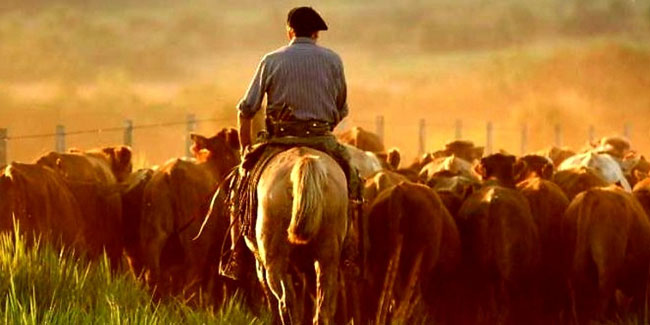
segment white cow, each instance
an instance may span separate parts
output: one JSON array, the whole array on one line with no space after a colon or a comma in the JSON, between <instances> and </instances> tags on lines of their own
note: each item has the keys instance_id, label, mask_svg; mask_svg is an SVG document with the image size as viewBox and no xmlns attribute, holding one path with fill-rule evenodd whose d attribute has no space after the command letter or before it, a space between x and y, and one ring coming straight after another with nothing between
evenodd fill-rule
<instances>
[{"instance_id":1,"label":"white cow","mask_svg":"<svg viewBox=\"0 0 650 325\"><path fill-rule=\"evenodd\" d=\"M631 186L625 177L620 165L611 155L604 153L598 153L591 151L589 151L584 153L578 154L568 158L562 162L558 168L558 171L567 170L574 168L585 167L590 169L603 180L610 184L619 184L624 189L629 192L631 192Z\"/></svg>"},{"instance_id":2,"label":"white cow","mask_svg":"<svg viewBox=\"0 0 650 325\"><path fill-rule=\"evenodd\" d=\"M380 159L373 153L368 151L364 151L353 146L347 144L343 144L346 148L350 156L350 164L355 167L358 171L360 176L365 179L379 171L383 169Z\"/></svg>"}]
</instances>

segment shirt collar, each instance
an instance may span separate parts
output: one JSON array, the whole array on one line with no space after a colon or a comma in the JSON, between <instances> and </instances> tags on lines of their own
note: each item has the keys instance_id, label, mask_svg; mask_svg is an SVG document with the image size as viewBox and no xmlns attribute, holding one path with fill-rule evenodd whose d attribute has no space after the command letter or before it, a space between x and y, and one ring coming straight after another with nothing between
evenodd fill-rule
<instances>
[{"instance_id":1,"label":"shirt collar","mask_svg":"<svg viewBox=\"0 0 650 325\"><path fill-rule=\"evenodd\" d=\"M290 45L297 44L302 44L300 43L309 44L315 44L315 40L310 37L295 37L295 38L291 40Z\"/></svg>"}]
</instances>

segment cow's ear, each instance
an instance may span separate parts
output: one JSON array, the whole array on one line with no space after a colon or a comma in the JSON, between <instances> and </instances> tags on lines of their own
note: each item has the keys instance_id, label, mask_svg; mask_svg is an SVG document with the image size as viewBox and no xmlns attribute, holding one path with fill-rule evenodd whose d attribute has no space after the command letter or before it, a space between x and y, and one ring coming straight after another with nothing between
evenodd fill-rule
<instances>
[{"instance_id":1,"label":"cow's ear","mask_svg":"<svg viewBox=\"0 0 650 325\"><path fill-rule=\"evenodd\" d=\"M226 136L226 140L229 147L234 150L238 150L240 147L239 132L235 129L231 128L227 130Z\"/></svg>"},{"instance_id":2,"label":"cow's ear","mask_svg":"<svg viewBox=\"0 0 650 325\"><path fill-rule=\"evenodd\" d=\"M0 189L8 189L12 184L12 176L9 174L2 173L1 175L0 173Z\"/></svg>"},{"instance_id":3,"label":"cow's ear","mask_svg":"<svg viewBox=\"0 0 650 325\"><path fill-rule=\"evenodd\" d=\"M522 159L520 159L516 161L512 161L513 176L514 178L517 182L521 180L524 180L522 179L528 175L524 175L525 172L527 167L527 163ZM513 160L515 158L511 156Z\"/></svg>"},{"instance_id":4,"label":"cow's ear","mask_svg":"<svg viewBox=\"0 0 650 325\"><path fill-rule=\"evenodd\" d=\"M401 159L401 155L398 149L397 148L393 148L388 151L388 155L387 159L389 166L394 170L398 170Z\"/></svg>"},{"instance_id":5,"label":"cow's ear","mask_svg":"<svg viewBox=\"0 0 650 325\"><path fill-rule=\"evenodd\" d=\"M207 149L208 143L208 138L205 137L195 133L190 133L190 139L192 140L193 144L192 148L197 151L204 149Z\"/></svg>"},{"instance_id":6,"label":"cow's ear","mask_svg":"<svg viewBox=\"0 0 650 325\"><path fill-rule=\"evenodd\" d=\"M480 159L482 160L478 163L474 165L473 170L473 171L483 179L485 179L487 176L486 169L484 165L484 159Z\"/></svg>"},{"instance_id":7,"label":"cow's ear","mask_svg":"<svg viewBox=\"0 0 650 325\"><path fill-rule=\"evenodd\" d=\"M643 180L649 176L649 174L648 172L644 172L636 169L633 171L633 175L637 182Z\"/></svg>"},{"instance_id":8,"label":"cow's ear","mask_svg":"<svg viewBox=\"0 0 650 325\"><path fill-rule=\"evenodd\" d=\"M549 162L549 163L544 164L544 165L541 170L541 174L543 175L538 175L543 179L550 180L552 177L554 172L554 168L553 164Z\"/></svg>"},{"instance_id":9,"label":"cow's ear","mask_svg":"<svg viewBox=\"0 0 650 325\"><path fill-rule=\"evenodd\" d=\"M132 156L132 152L130 148L126 146L121 146L114 150L114 159L117 165L122 168L125 168L131 165Z\"/></svg>"}]
</instances>

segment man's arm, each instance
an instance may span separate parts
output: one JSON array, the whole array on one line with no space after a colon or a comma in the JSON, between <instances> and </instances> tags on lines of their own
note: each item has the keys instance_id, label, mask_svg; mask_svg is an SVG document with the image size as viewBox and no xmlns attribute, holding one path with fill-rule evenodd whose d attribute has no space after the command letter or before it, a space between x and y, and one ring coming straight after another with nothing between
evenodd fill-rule
<instances>
[{"instance_id":1,"label":"man's arm","mask_svg":"<svg viewBox=\"0 0 650 325\"><path fill-rule=\"evenodd\" d=\"M338 92L336 102L337 108L339 112L339 122L347 116L349 112L347 101L347 88L345 76L342 62L339 60L338 75L337 80L338 86L337 84Z\"/></svg>"},{"instance_id":2,"label":"man's arm","mask_svg":"<svg viewBox=\"0 0 650 325\"><path fill-rule=\"evenodd\" d=\"M266 56L260 62L253 78L246 93L237 106L240 116L251 120L257 112L261 109L262 102L267 88L265 71L266 65Z\"/></svg>"},{"instance_id":3,"label":"man's arm","mask_svg":"<svg viewBox=\"0 0 650 325\"><path fill-rule=\"evenodd\" d=\"M244 116L240 113L238 116L238 123L241 151L242 153L245 152L246 148L252 145L252 118L248 118Z\"/></svg>"}]
</instances>

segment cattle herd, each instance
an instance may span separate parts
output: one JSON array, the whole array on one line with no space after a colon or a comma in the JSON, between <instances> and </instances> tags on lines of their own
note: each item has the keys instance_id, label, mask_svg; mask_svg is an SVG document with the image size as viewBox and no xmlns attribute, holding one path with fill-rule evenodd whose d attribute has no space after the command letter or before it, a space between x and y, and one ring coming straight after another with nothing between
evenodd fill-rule
<instances>
[{"instance_id":1,"label":"cattle herd","mask_svg":"<svg viewBox=\"0 0 650 325\"><path fill-rule=\"evenodd\" d=\"M386 150L377 136L357 127L337 135L350 151L351 161L365 181L363 211L348 232L360 251L357 265L341 265L336 323L430 322L456 324L497 323L585 323L631 315L648 316L650 264L650 164L621 137L606 137L576 153L566 148L555 148L518 157L502 152L486 155L470 141L453 140L442 149L422 156L410 164L401 164L398 150ZM238 133L232 129L223 129L211 138L193 134L192 159L172 159L159 166L132 170L131 149L123 146L45 154L32 163L13 162L0 168L0 228L36 235L58 247L69 247L93 260L106 253L114 272L121 272L122 261L147 284L156 298L207 291L216 301L238 289L244 292L252 305L265 306L255 275L255 264L251 262L251 276L235 282L221 277L217 271L223 248L227 243L230 220L226 192L217 190L228 173L240 163ZM312 273L301 271L303 263L296 261L293 273L306 312L305 320L310 319L315 290Z\"/></svg>"}]
</instances>

